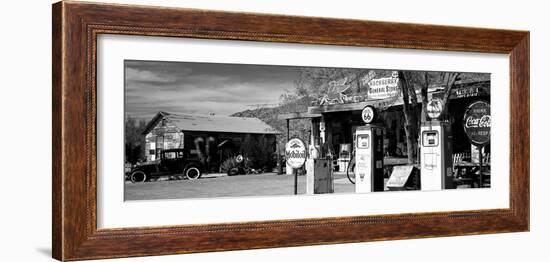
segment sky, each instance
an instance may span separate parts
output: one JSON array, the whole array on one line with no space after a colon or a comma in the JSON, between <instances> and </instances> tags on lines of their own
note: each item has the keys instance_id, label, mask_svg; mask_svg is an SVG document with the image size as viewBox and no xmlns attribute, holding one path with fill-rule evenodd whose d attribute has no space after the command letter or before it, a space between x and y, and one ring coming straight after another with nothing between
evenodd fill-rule
<instances>
[{"instance_id":1,"label":"sky","mask_svg":"<svg viewBox=\"0 0 550 262\"><path fill-rule=\"evenodd\" d=\"M294 81L299 77L299 70L304 67L288 66L260 65L208 63L158 61L126 60L124 64L125 68L125 116L148 121L160 111L172 113L177 113L229 115L249 109L264 107L275 106L279 104L281 95L294 88ZM490 74L481 74L485 78L489 78Z\"/></svg>"},{"instance_id":2,"label":"sky","mask_svg":"<svg viewBox=\"0 0 550 262\"><path fill-rule=\"evenodd\" d=\"M278 104L281 95L287 90L292 90L294 86L294 81L298 76L299 67L282 66L205 63L149 61L125 60L125 116L148 120L160 111L180 113L228 115L248 109L253 109L259 104Z\"/></svg>"}]
</instances>

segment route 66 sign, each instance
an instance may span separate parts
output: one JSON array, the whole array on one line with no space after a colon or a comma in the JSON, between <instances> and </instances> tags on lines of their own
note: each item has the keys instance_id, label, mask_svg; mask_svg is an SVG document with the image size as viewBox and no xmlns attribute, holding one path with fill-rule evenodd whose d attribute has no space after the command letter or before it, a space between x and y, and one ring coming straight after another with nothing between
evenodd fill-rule
<instances>
[{"instance_id":1,"label":"route 66 sign","mask_svg":"<svg viewBox=\"0 0 550 262\"><path fill-rule=\"evenodd\" d=\"M374 107L372 106L366 106L362 111L361 117L362 115L362 120L367 124L369 124L373 122L375 120L376 116L376 111Z\"/></svg>"}]
</instances>

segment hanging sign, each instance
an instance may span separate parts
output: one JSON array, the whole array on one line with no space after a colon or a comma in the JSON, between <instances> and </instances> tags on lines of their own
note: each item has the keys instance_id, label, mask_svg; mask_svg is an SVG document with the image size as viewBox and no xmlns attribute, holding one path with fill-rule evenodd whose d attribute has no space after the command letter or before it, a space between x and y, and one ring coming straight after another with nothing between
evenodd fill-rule
<instances>
[{"instance_id":1,"label":"hanging sign","mask_svg":"<svg viewBox=\"0 0 550 262\"><path fill-rule=\"evenodd\" d=\"M306 147L304 143L301 139L297 138L291 138L286 144L285 148L286 164L295 169L301 168L304 164L306 160Z\"/></svg>"},{"instance_id":2,"label":"hanging sign","mask_svg":"<svg viewBox=\"0 0 550 262\"><path fill-rule=\"evenodd\" d=\"M490 104L484 101L475 101L467 107L464 115L463 122L464 129L466 134L472 143L478 145L484 145L490 142L490 137L491 119L490 108Z\"/></svg>"},{"instance_id":3,"label":"hanging sign","mask_svg":"<svg viewBox=\"0 0 550 262\"><path fill-rule=\"evenodd\" d=\"M375 120L376 116L376 111L374 107L369 105L370 106L366 106L362 111L362 115L361 113L362 119L366 124L370 124L371 123Z\"/></svg>"},{"instance_id":4,"label":"hanging sign","mask_svg":"<svg viewBox=\"0 0 550 262\"><path fill-rule=\"evenodd\" d=\"M443 100L437 97L431 97L433 98L429 100L427 104L427 112L428 116L432 119L437 119L441 114L443 110Z\"/></svg>"},{"instance_id":5,"label":"hanging sign","mask_svg":"<svg viewBox=\"0 0 550 262\"><path fill-rule=\"evenodd\" d=\"M369 82L368 99L383 99L395 97L399 95L399 87L398 85L399 79L394 77L387 77L385 78L373 79Z\"/></svg>"}]
</instances>

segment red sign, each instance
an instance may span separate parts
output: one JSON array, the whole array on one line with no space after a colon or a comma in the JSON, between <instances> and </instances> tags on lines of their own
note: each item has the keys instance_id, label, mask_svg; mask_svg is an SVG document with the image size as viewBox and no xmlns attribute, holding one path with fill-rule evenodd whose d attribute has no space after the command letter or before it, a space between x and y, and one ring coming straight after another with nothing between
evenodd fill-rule
<instances>
[{"instance_id":1,"label":"red sign","mask_svg":"<svg viewBox=\"0 0 550 262\"><path fill-rule=\"evenodd\" d=\"M476 101L469 105L465 112L463 122L464 129L466 134L472 143L478 145L484 145L490 142L490 137L491 119L490 108L490 104L484 101Z\"/></svg>"}]
</instances>

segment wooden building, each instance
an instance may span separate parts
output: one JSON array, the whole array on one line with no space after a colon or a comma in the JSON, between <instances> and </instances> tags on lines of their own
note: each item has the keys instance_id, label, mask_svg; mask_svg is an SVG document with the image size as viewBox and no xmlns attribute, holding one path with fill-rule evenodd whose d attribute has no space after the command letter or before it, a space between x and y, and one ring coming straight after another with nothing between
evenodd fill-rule
<instances>
[{"instance_id":1,"label":"wooden building","mask_svg":"<svg viewBox=\"0 0 550 262\"><path fill-rule=\"evenodd\" d=\"M209 161L209 164L215 171L226 158L243 153L243 145L247 143L261 143L266 146L265 152L275 152L276 146L276 136L279 132L258 118L251 118L235 117L212 115L176 114L161 111L149 122L142 133L145 137L146 142L145 155L148 161L152 161L157 160L161 151L167 149L189 149L190 153L202 156Z\"/></svg>"},{"instance_id":2,"label":"wooden building","mask_svg":"<svg viewBox=\"0 0 550 262\"><path fill-rule=\"evenodd\" d=\"M356 127L365 125L361 118L361 110L368 105L374 106L380 112L378 124L384 126L384 151L386 155L397 157L406 157L407 146L404 123L403 100L398 88L398 80L395 76L378 79L373 79L368 90L361 93L337 93L324 96L313 102L306 112L300 112L280 115L279 117L289 121L307 118L311 120L311 127L309 143L321 143L327 151L337 158L342 155L341 148L353 143L353 134ZM477 81L459 81L454 85L450 96L449 113L451 117L453 136L453 152L458 153L467 153L471 150L469 142L463 130L462 120L465 110L469 103L480 99L490 102L490 80ZM443 89L435 86L428 89L428 100L443 95ZM417 100L420 104L422 100L418 92ZM343 90L350 90L346 88L339 88ZM419 111L414 114L420 115Z\"/></svg>"}]
</instances>

